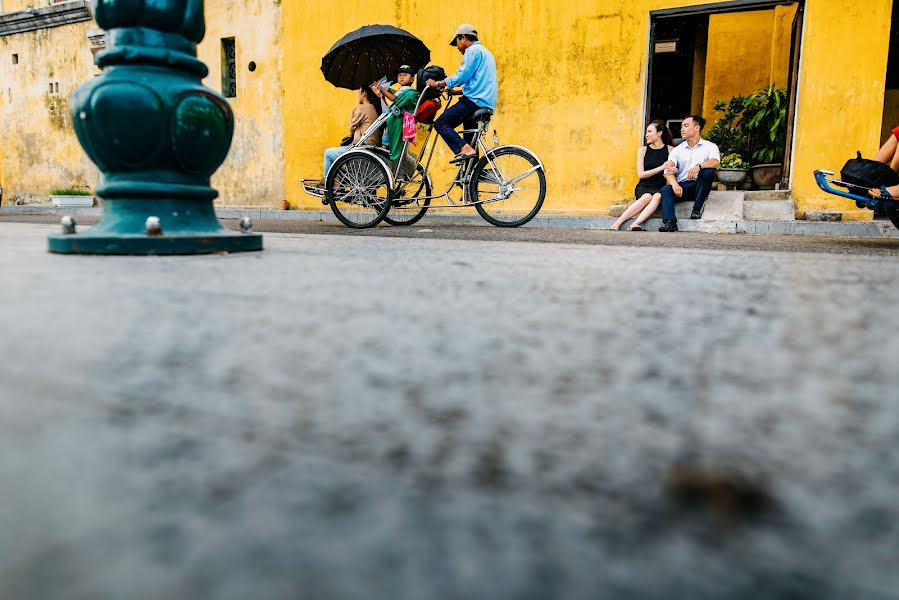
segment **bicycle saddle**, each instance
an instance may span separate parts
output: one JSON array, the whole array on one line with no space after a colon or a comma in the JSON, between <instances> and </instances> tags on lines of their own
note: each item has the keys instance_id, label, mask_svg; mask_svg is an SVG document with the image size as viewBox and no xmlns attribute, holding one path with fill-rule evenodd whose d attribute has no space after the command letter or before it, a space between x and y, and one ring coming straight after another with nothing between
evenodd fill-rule
<instances>
[{"instance_id":1,"label":"bicycle saddle","mask_svg":"<svg viewBox=\"0 0 899 600\"><path fill-rule=\"evenodd\" d=\"M494 113L493 109L485 108L481 108L474 112L471 118L476 121L489 121Z\"/></svg>"}]
</instances>

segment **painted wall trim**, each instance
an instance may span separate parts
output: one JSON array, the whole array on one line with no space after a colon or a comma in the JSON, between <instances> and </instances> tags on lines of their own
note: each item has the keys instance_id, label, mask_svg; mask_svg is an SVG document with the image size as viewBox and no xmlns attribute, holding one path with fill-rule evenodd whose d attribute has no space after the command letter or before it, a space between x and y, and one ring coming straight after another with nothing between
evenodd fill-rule
<instances>
[{"instance_id":1,"label":"painted wall trim","mask_svg":"<svg viewBox=\"0 0 899 600\"><path fill-rule=\"evenodd\" d=\"M45 7L27 9L0 15L0 37L87 21L92 19L86 0L75 0L70 2L66 2Z\"/></svg>"},{"instance_id":2,"label":"painted wall trim","mask_svg":"<svg viewBox=\"0 0 899 600\"><path fill-rule=\"evenodd\" d=\"M803 3L803 0L731 0L721 2L650 11L650 18L659 18L683 16L698 14L714 13L719 14L733 12L741 12L749 10L759 10L794 4Z\"/></svg>"}]
</instances>

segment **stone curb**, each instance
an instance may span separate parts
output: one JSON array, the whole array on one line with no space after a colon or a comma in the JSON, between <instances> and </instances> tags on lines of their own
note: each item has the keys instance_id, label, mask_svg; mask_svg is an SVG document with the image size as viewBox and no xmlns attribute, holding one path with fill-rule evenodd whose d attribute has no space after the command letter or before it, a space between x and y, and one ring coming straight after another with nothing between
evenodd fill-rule
<instances>
[{"instance_id":1,"label":"stone curb","mask_svg":"<svg viewBox=\"0 0 899 600\"><path fill-rule=\"evenodd\" d=\"M889 221L856 221L834 222L790 221L735 221L679 220L678 224L682 232L729 234L739 233L761 235L797 235L843 237L888 238L899 239L899 231ZM330 210L291 210L287 211L251 208L242 209L223 207L215 210L220 219L238 219L246 215L255 220L306 221L337 222ZM525 227L555 229L601 230L608 228L615 220L610 217L563 216L537 216ZM100 216L103 208L60 208L49 206L0 206L0 215L47 215ZM490 226L473 211L469 214L431 212L417 225L436 224L479 226ZM660 219L654 218L647 221L643 228L649 231L657 230L662 223Z\"/></svg>"}]
</instances>

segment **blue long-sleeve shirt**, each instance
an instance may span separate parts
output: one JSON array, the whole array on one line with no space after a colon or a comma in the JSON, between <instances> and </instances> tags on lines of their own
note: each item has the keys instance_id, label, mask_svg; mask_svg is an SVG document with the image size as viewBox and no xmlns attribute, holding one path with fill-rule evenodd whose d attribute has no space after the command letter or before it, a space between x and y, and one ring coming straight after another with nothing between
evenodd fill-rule
<instances>
[{"instance_id":1,"label":"blue long-sleeve shirt","mask_svg":"<svg viewBox=\"0 0 899 600\"><path fill-rule=\"evenodd\" d=\"M462 63L458 71L454 74L446 78L445 82L448 87L454 87L463 86L464 96L483 108L495 109L497 104L498 90L496 64L494 57L480 42L476 42L464 52Z\"/></svg>"}]
</instances>

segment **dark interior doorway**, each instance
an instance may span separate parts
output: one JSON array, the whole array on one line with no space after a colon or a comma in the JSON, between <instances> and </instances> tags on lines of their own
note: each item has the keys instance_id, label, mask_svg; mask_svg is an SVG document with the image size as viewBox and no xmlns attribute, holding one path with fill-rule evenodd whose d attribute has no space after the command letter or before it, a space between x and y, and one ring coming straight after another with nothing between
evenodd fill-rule
<instances>
[{"instance_id":1,"label":"dark interior doorway","mask_svg":"<svg viewBox=\"0 0 899 600\"><path fill-rule=\"evenodd\" d=\"M660 19L652 24L652 75L650 79L650 95L649 120L660 119L667 121L677 120L694 111L693 95L695 79L704 75L695 73L698 63L702 63L709 19L708 14ZM675 130L671 133L678 138L679 131Z\"/></svg>"}]
</instances>

